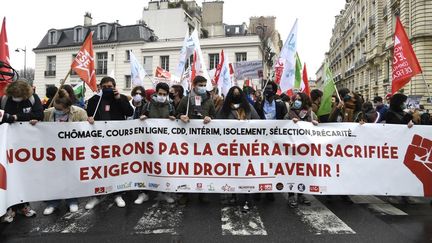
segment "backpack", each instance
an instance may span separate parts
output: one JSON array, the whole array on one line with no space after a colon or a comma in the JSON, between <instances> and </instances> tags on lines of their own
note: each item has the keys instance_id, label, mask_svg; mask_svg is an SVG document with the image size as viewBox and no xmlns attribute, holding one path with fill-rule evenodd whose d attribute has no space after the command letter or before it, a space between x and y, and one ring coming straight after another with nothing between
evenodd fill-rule
<instances>
[{"instance_id":1,"label":"backpack","mask_svg":"<svg viewBox=\"0 0 432 243\"><path fill-rule=\"evenodd\" d=\"M9 97L5 95L1 97L0 105L0 109L4 110L6 106L7 101ZM31 102L32 108L35 103L35 99L33 95L29 98L27 99Z\"/></svg>"}]
</instances>

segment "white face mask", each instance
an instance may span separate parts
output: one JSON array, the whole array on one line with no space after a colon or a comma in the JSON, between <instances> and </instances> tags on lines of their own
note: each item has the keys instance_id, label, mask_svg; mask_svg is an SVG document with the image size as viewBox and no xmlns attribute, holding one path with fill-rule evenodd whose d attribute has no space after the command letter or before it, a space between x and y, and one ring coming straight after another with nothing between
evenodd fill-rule
<instances>
[{"instance_id":1,"label":"white face mask","mask_svg":"<svg viewBox=\"0 0 432 243\"><path fill-rule=\"evenodd\" d=\"M133 98L133 101L137 103L141 102L143 98L140 94L136 94Z\"/></svg>"},{"instance_id":2,"label":"white face mask","mask_svg":"<svg viewBox=\"0 0 432 243\"><path fill-rule=\"evenodd\" d=\"M238 109L240 106L240 104L234 104L232 105L233 109Z\"/></svg>"},{"instance_id":3,"label":"white face mask","mask_svg":"<svg viewBox=\"0 0 432 243\"><path fill-rule=\"evenodd\" d=\"M12 100L15 102L19 102L23 101L23 98L21 97L12 97Z\"/></svg>"},{"instance_id":4,"label":"white face mask","mask_svg":"<svg viewBox=\"0 0 432 243\"><path fill-rule=\"evenodd\" d=\"M156 101L162 103L164 103L166 101L167 97L168 96L164 96L158 95L156 97Z\"/></svg>"}]
</instances>

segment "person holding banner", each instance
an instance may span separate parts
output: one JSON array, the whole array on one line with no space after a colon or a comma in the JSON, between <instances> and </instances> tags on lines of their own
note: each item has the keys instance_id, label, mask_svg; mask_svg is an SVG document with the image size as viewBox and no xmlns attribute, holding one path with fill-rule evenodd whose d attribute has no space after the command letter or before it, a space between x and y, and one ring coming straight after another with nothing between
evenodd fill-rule
<instances>
[{"instance_id":1,"label":"person holding banner","mask_svg":"<svg viewBox=\"0 0 432 243\"><path fill-rule=\"evenodd\" d=\"M141 113L139 117L142 121L148 118L152 119L153 118L169 119L174 121L176 119L175 114L175 110L174 106L168 96L169 92L169 85L165 83L158 83L156 86L156 93L152 97L151 102L146 103L144 107L141 111ZM159 192L158 199L163 200L170 204L176 202L169 193ZM148 195L144 192L141 192L133 203L137 204L141 204L149 199Z\"/></svg>"},{"instance_id":2,"label":"person holding banner","mask_svg":"<svg viewBox=\"0 0 432 243\"><path fill-rule=\"evenodd\" d=\"M318 125L318 118L312 110L312 103L309 97L304 93L299 92L295 95L290 111L286 114L285 119L292 120L295 124L299 121L304 121L313 123L314 125ZM297 207L300 203L308 206L312 203L301 193L297 193L297 200L295 197L295 193L288 193L288 205L293 208Z\"/></svg>"},{"instance_id":3,"label":"person holding banner","mask_svg":"<svg viewBox=\"0 0 432 243\"><path fill-rule=\"evenodd\" d=\"M172 101L173 106L174 104L175 109L178 109L178 104L179 106L180 102L184 95L184 90L183 86L179 85L172 85L170 89L169 97Z\"/></svg>"},{"instance_id":4,"label":"person holding banner","mask_svg":"<svg viewBox=\"0 0 432 243\"><path fill-rule=\"evenodd\" d=\"M262 120L283 120L286 114L287 114L287 110L286 106L284 102L276 99L276 94L278 89L278 85L273 81L269 81L266 86L264 90L264 94L265 98L262 102L255 102L254 107L258 114ZM274 197L273 193L266 193L266 198L270 201L274 201ZM261 200L261 194L255 194L254 197L255 200Z\"/></svg>"},{"instance_id":5,"label":"person holding banner","mask_svg":"<svg viewBox=\"0 0 432 243\"><path fill-rule=\"evenodd\" d=\"M73 101L65 89L60 89L53 103L53 107L49 108L44 111L44 117L43 121L48 122L74 122L87 121L88 119L87 114L85 110L77 106L75 106ZM43 214L48 215L52 214L58 207L61 201L62 200L52 200L46 202L47 206L44 210ZM70 199L66 199L66 203L68 204L70 212L78 212L78 201L75 197ZM36 120L31 120L30 123L34 126L38 121Z\"/></svg>"},{"instance_id":6,"label":"person holding banner","mask_svg":"<svg viewBox=\"0 0 432 243\"><path fill-rule=\"evenodd\" d=\"M221 109L216 116L217 119L244 120L260 119L258 114L248 100L245 93L237 86L232 86L229 90L225 98L225 100ZM250 194L242 194L242 200L241 204L243 204L243 210L248 211L251 204ZM232 201L237 201L236 194L232 194Z\"/></svg>"},{"instance_id":7,"label":"person holding banner","mask_svg":"<svg viewBox=\"0 0 432 243\"><path fill-rule=\"evenodd\" d=\"M4 96L0 97L0 110L3 110L3 115L0 119L0 123L11 123L23 121L37 120L41 121L43 118L43 107L40 99L33 91L32 87L24 80L18 80L11 83L6 87ZM28 217L32 217L36 215L36 212L31 208L29 203L25 202L13 206L8 209L6 214L1 220L9 223L13 221L16 212L20 213Z\"/></svg>"},{"instance_id":8,"label":"person holding banner","mask_svg":"<svg viewBox=\"0 0 432 243\"><path fill-rule=\"evenodd\" d=\"M139 118L144 106L145 106L146 102L145 95L145 90L143 86L137 86L133 88L131 92L132 100L132 105L135 107L134 112L133 119L137 119Z\"/></svg>"},{"instance_id":9,"label":"person holding banner","mask_svg":"<svg viewBox=\"0 0 432 243\"><path fill-rule=\"evenodd\" d=\"M359 124L370 123L378 123L380 119L380 113L374 109L372 103L368 101L368 102L363 103L362 107L362 111L359 113L358 114L354 121L357 122L361 123Z\"/></svg>"},{"instance_id":10,"label":"person holding banner","mask_svg":"<svg viewBox=\"0 0 432 243\"><path fill-rule=\"evenodd\" d=\"M132 107L129 102L128 98L124 95L120 94L116 87L116 81L111 77L105 77L100 81L100 85L102 90L102 94L97 94L90 98L88 102L87 109L87 113L89 117L89 121L95 120L97 121L120 120L125 120L129 117L133 116L134 111ZM125 207L126 204L121 195L121 193L116 193L114 199L118 207ZM87 209L92 209L95 205L99 203L99 197L92 197L85 207Z\"/></svg>"},{"instance_id":11,"label":"person holding banner","mask_svg":"<svg viewBox=\"0 0 432 243\"><path fill-rule=\"evenodd\" d=\"M390 100L390 107L388 111L387 111L385 115L385 119L386 123L391 124L407 124L410 129L414 124L412 120L413 116L412 115L404 111L406 107L407 96L403 94L399 93L397 93L392 96Z\"/></svg>"},{"instance_id":12,"label":"person holding banner","mask_svg":"<svg viewBox=\"0 0 432 243\"><path fill-rule=\"evenodd\" d=\"M177 116L182 122L187 123L191 119L203 119L204 124L208 124L216 115L215 107L212 99L209 92L206 89L207 83L207 79L202 76L197 75L192 82L193 87L189 94L182 98L178 107L177 112ZM179 200L180 204L186 204L188 200L187 195L183 194ZM208 201L204 194L200 192L199 197L200 202L204 203Z\"/></svg>"}]
</instances>

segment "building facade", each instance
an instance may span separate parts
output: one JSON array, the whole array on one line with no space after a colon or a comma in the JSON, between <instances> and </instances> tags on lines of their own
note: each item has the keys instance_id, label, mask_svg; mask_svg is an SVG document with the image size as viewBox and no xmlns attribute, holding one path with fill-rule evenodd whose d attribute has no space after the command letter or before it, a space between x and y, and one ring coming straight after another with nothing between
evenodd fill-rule
<instances>
[{"instance_id":1,"label":"building facade","mask_svg":"<svg viewBox=\"0 0 432 243\"><path fill-rule=\"evenodd\" d=\"M432 84L432 62L429 58L432 54L432 1L414 0L347 0L344 8L335 18L335 23L330 41L330 48L325 60L329 65L333 73L337 87L346 87L363 95L366 100L372 100L374 96L384 96L391 92L393 48L393 38L396 19L399 15L409 37L421 66L427 83ZM421 75L418 75L400 91L408 95L423 95L422 103L426 104L427 95L426 86ZM323 72L317 72L317 81L322 78L318 74Z\"/></svg>"},{"instance_id":2,"label":"building facade","mask_svg":"<svg viewBox=\"0 0 432 243\"><path fill-rule=\"evenodd\" d=\"M103 77L109 75L115 78L119 91L124 94L129 94L132 88L130 73L129 51L131 50L140 62L150 77L145 80L144 88L154 88L150 80L158 66L172 72L176 69L179 61L179 54L183 44L184 32L183 38L163 39L157 38L156 33L143 22L135 25L123 26L117 23L100 23L95 25L91 25L91 16L85 14L85 25L65 29L49 30L34 51L36 55L35 80L34 84L38 94L44 95L46 87L50 85L59 85L60 81L68 72L73 59L80 48L88 31L94 31L93 44L95 55L95 65L98 82ZM204 58L209 69L215 68L219 61L219 54L222 48L229 62L262 60L261 42L258 35L234 35L229 37L223 36L199 39ZM80 78L73 72L66 83L74 85L80 83ZM91 91L87 90L87 98L91 95ZM254 85L259 85L257 80Z\"/></svg>"}]
</instances>

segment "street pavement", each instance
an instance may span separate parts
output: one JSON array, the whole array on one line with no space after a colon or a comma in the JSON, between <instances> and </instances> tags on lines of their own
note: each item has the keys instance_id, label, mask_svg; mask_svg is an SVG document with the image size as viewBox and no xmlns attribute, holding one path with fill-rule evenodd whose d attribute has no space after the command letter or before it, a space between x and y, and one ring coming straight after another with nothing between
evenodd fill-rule
<instances>
[{"instance_id":1,"label":"street pavement","mask_svg":"<svg viewBox=\"0 0 432 243\"><path fill-rule=\"evenodd\" d=\"M151 192L151 199L141 205L132 204L137 192L128 192L124 197L127 203L126 208L117 208L111 196L107 196L92 210L84 210L86 198L80 199L80 210L75 213L69 213L64 202L52 215L46 216L42 215L45 204L40 202L31 204L39 214L33 218L28 218L18 215L12 224L0 224L0 242L169 242L315 242L432 242L432 208L429 198L410 198L408 204L399 197L363 196L350 196L352 203L337 196L307 196L312 202L311 206L300 206L295 209L288 207L286 194L276 194L276 200L272 202L263 197L258 201L253 200L249 211L245 212L240 205L232 205L221 194L208 194L209 203L200 203L196 194L190 194L188 205L169 204L155 200L156 194Z\"/></svg>"}]
</instances>

